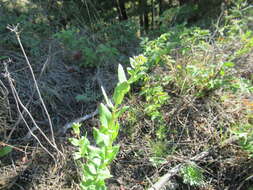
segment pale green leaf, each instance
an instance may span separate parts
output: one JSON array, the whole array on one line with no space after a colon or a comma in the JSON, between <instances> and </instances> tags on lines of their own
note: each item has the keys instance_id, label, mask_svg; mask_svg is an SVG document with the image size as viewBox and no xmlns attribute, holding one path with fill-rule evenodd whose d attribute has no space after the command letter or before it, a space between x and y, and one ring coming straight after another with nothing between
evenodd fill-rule
<instances>
[{"instance_id":1,"label":"pale green leaf","mask_svg":"<svg viewBox=\"0 0 253 190\"><path fill-rule=\"evenodd\" d=\"M106 102L107 106L111 108L113 107L113 105L111 101L109 99L104 88L103 87L102 85L101 88L101 89Z\"/></svg>"},{"instance_id":2,"label":"pale green leaf","mask_svg":"<svg viewBox=\"0 0 253 190\"><path fill-rule=\"evenodd\" d=\"M121 148L117 145L115 146L114 146L109 150L107 150L107 156L106 160L107 164L109 164L116 158L118 151L119 153L119 148Z\"/></svg>"},{"instance_id":3,"label":"pale green leaf","mask_svg":"<svg viewBox=\"0 0 253 190\"><path fill-rule=\"evenodd\" d=\"M84 172L86 172L92 175L96 175L97 174L97 170L94 164L92 163L87 163L89 164L83 165Z\"/></svg>"},{"instance_id":4,"label":"pale green leaf","mask_svg":"<svg viewBox=\"0 0 253 190\"><path fill-rule=\"evenodd\" d=\"M79 159L82 157L80 152L76 152L73 154L74 160L78 160Z\"/></svg>"},{"instance_id":5,"label":"pale green leaf","mask_svg":"<svg viewBox=\"0 0 253 190\"><path fill-rule=\"evenodd\" d=\"M79 140L75 138L70 138L69 140L71 144L75 146L79 146Z\"/></svg>"},{"instance_id":6,"label":"pale green leaf","mask_svg":"<svg viewBox=\"0 0 253 190\"><path fill-rule=\"evenodd\" d=\"M115 106L119 105L121 104L126 93L130 90L130 85L126 82L122 82L124 83L119 83L115 89L114 92L113 96L113 100L115 104Z\"/></svg>"},{"instance_id":7,"label":"pale green leaf","mask_svg":"<svg viewBox=\"0 0 253 190\"><path fill-rule=\"evenodd\" d=\"M223 66L228 67L234 67L235 64L232 62L225 62L223 65Z\"/></svg>"},{"instance_id":8,"label":"pale green leaf","mask_svg":"<svg viewBox=\"0 0 253 190\"><path fill-rule=\"evenodd\" d=\"M127 81L124 70L121 64L119 64L118 69L118 77L119 83L122 83Z\"/></svg>"},{"instance_id":9,"label":"pale green leaf","mask_svg":"<svg viewBox=\"0 0 253 190\"><path fill-rule=\"evenodd\" d=\"M111 176L110 172L108 168L103 168L105 169L99 170L99 175L98 176L100 180L104 181L104 180L112 177L112 174Z\"/></svg>"},{"instance_id":10,"label":"pale green leaf","mask_svg":"<svg viewBox=\"0 0 253 190\"><path fill-rule=\"evenodd\" d=\"M117 138L119 130L119 122L114 122L116 123L112 126L112 130L111 135L112 141L113 141Z\"/></svg>"},{"instance_id":11,"label":"pale green leaf","mask_svg":"<svg viewBox=\"0 0 253 190\"><path fill-rule=\"evenodd\" d=\"M112 118L112 115L109 109L102 103L101 103L99 107L99 112L100 120L101 124L105 127L108 127L108 125L110 122Z\"/></svg>"},{"instance_id":12,"label":"pale green leaf","mask_svg":"<svg viewBox=\"0 0 253 190\"><path fill-rule=\"evenodd\" d=\"M72 126L73 129L75 134L80 135L80 130L81 124L79 123L74 123Z\"/></svg>"},{"instance_id":13,"label":"pale green leaf","mask_svg":"<svg viewBox=\"0 0 253 190\"><path fill-rule=\"evenodd\" d=\"M88 147L87 145L88 153L89 153L88 156L91 160L92 159L96 157L99 157L101 155L101 151L103 151L99 148L94 146L89 145Z\"/></svg>"},{"instance_id":14,"label":"pale green leaf","mask_svg":"<svg viewBox=\"0 0 253 190\"><path fill-rule=\"evenodd\" d=\"M93 131L93 135L96 141L97 145L99 145L101 147L105 146L109 146L110 144L110 136L102 133L96 128L94 128Z\"/></svg>"}]
</instances>

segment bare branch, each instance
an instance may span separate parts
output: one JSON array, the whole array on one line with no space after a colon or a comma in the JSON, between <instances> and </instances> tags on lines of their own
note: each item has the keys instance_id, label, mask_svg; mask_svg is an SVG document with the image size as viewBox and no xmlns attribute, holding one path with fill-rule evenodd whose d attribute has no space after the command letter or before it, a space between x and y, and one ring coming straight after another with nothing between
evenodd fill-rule
<instances>
[{"instance_id":1,"label":"bare branch","mask_svg":"<svg viewBox=\"0 0 253 190\"><path fill-rule=\"evenodd\" d=\"M40 92L35 75L34 74L32 67L28 58L25 51L20 38L20 31L18 30L18 26L20 25L12 26L8 25L7 28L11 31L15 33L17 39L23 54L26 60L26 62L29 68L32 75L32 76L36 90L38 94L40 100L44 110L47 116L49 124L50 130L52 137L52 141L54 146L58 151L62 155L63 155L58 149L56 144L55 141L54 132L52 123L51 118L45 104Z\"/></svg>"}]
</instances>

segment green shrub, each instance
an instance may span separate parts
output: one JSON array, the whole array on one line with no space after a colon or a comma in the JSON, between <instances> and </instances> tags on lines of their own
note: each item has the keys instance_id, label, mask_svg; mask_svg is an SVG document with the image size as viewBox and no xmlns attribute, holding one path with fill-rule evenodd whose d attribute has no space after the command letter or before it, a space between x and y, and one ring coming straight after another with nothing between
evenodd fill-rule
<instances>
[{"instance_id":1,"label":"green shrub","mask_svg":"<svg viewBox=\"0 0 253 190\"><path fill-rule=\"evenodd\" d=\"M119 55L119 53L117 49L110 46L109 43L102 43L98 44L95 40L93 40L87 36L82 36L81 33L80 29L76 28L72 27L74 28L65 29L55 34L54 37L60 41L63 47L66 51L66 53L67 61L71 62L75 62L75 54L80 54L80 55L77 60L80 67L96 67L100 66L106 62L112 61L115 57Z\"/></svg>"}]
</instances>

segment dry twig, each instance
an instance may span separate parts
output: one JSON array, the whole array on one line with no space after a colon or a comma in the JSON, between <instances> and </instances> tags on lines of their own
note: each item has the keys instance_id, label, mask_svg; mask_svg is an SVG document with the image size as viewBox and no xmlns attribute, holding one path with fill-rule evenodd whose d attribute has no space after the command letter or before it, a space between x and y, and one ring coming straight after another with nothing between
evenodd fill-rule
<instances>
[{"instance_id":1,"label":"dry twig","mask_svg":"<svg viewBox=\"0 0 253 190\"><path fill-rule=\"evenodd\" d=\"M159 190L163 188L170 179L172 177L178 173L183 165L183 163L177 165L171 169L163 176L150 188L147 190ZM203 152L190 159L187 161L185 162L197 161L202 159L208 155L209 153L210 152L207 151Z\"/></svg>"},{"instance_id":2,"label":"dry twig","mask_svg":"<svg viewBox=\"0 0 253 190\"><path fill-rule=\"evenodd\" d=\"M164 175L154 184L153 184L151 188L147 189L150 190L159 190L163 188L167 183L170 179L172 177L178 173L183 165L185 164L181 163L172 168ZM199 154L190 159L185 161L187 164L187 162L198 161L204 158L205 157L210 153L212 149L209 149L209 150L202 152ZM220 144L223 146L230 144L238 140L238 136L233 136L231 137Z\"/></svg>"},{"instance_id":3,"label":"dry twig","mask_svg":"<svg viewBox=\"0 0 253 190\"><path fill-rule=\"evenodd\" d=\"M97 115L98 113L98 109L95 110L95 111L89 114L85 115L70 122L66 124L60 129L59 133L63 133L62 134L66 133L67 129L71 128L74 123L79 123L89 119Z\"/></svg>"},{"instance_id":4,"label":"dry twig","mask_svg":"<svg viewBox=\"0 0 253 190\"><path fill-rule=\"evenodd\" d=\"M40 92L33 70L29 60L27 56L23 46L21 42L20 35L20 31L18 31L18 26L20 25L12 26L8 25L7 28L11 31L15 33L17 39L23 54L26 60L26 62L30 70L34 83L35 87L37 92L42 105L45 112L47 116L50 128L50 129L52 136L52 140L55 147L57 147L55 140L53 128L51 118L49 114L43 99Z\"/></svg>"}]
</instances>

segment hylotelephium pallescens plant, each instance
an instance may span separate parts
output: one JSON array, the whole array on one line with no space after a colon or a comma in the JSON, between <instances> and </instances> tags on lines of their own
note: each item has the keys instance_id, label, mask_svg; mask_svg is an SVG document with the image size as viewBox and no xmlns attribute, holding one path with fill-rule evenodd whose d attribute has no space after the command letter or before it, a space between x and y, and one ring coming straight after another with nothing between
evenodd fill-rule
<instances>
[{"instance_id":1,"label":"hylotelephium pallescens plant","mask_svg":"<svg viewBox=\"0 0 253 190\"><path fill-rule=\"evenodd\" d=\"M130 82L126 78L125 73L122 66L120 64L118 70L118 78L119 82L114 90L113 96L112 98L113 102L108 98L102 86L102 92L106 101L106 105L101 103L99 107L99 112L100 128L93 128L93 136L97 145L92 145L86 136L80 136L80 130L81 124L77 123L72 126L73 130L77 137L75 138L70 138L71 143L78 148L74 155L74 159L77 160L77 163L80 168L81 172L81 179L80 188L83 190L107 190L105 180L112 177L108 168L109 164L114 160L119 150L119 146L113 144L116 139L117 138L120 126L118 120L118 119L124 112L128 107L126 106L122 107L120 106L126 93L130 90Z\"/></svg>"}]
</instances>

